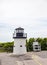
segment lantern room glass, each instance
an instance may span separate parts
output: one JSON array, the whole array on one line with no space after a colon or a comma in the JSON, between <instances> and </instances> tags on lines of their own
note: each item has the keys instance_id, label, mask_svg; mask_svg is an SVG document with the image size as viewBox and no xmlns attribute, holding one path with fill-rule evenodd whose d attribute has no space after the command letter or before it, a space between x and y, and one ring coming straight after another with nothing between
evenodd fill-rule
<instances>
[{"instance_id":1,"label":"lantern room glass","mask_svg":"<svg viewBox=\"0 0 47 65\"><path fill-rule=\"evenodd\" d=\"M16 33L24 33L24 30L16 30Z\"/></svg>"}]
</instances>

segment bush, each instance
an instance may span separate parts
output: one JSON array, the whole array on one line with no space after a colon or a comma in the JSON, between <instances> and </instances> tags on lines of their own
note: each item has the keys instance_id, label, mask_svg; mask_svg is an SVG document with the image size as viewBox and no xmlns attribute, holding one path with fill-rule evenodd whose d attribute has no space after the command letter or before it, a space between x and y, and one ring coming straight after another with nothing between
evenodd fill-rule
<instances>
[{"instance_id":1,"label":"bush","mask_svg":"<svg viewBox=\"0 0 47 65\"><path fill-rule=\"evenodd\" d=\"M5 43L1 43L0 46L0 53L1 51L8 52L13 52L13 48L14 42L7 42Z\"/></svg>"}]
</instances>

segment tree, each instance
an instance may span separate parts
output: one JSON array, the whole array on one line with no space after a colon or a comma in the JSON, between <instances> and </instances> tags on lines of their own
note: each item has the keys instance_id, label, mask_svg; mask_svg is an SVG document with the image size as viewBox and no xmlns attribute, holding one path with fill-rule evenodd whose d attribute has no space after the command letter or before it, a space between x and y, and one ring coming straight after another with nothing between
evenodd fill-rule
<instances>
[{"instance_id":1,"label":"tree","mask_svg":"<svg viewBox=\"0 0 47 65\"><path fill-rule=\"evenodd\" d=\"M32 51L33 50L33 46L32 45L35 40L34 38L30 38L28 42L27 40L26 47L27 45L27 51Z\"/></svg>"},{"instance_id":2,"label":"tree","mask_svg":"<svg viewBox=\"0 0 47 65\"><path fill-rule=\"evenodd\" d=\"M46 45L47 41L47 37L46 39L45 37L41 43L41 49L43 50L47 50L47 43Z\"/></svg>"},{"instance_id":3,"label":"tree","mask_svg":"<svg viewBox=\"0 0 47 65\"><path fill-rule=\"evenodd\" d=\"M41 38L37 38L36 41L40 43L41 43L43 39Z\"/></svg>"},{"instance_id":4,"label":"tree","mask_svg":"<svg viewBox=\"0 0 47 65\"><path fill-rule=\"evenodd\" d=\"M46 45L47 41L47 38L42 38L44 39L40 38L37 38L36 42L37 40L39 42L41 46L41 50L47 50L47 43Z\"/></svg>"}]
</instances>

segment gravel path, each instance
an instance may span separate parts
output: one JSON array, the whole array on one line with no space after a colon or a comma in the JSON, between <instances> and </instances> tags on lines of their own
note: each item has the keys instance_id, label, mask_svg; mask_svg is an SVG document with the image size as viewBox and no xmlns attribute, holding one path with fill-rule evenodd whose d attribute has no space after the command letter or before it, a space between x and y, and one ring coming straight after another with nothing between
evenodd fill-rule
<instances>
[{"instance_id":1,"label":"gravel path","mask_svg":"<svg viewBox=\"0 0 47 65\"><path fill-rule=\"evenodd\" d=\"M34 54L44 59L46 58L47 61L47 51L42 51L40 52L29 52L25 55L19 56L12 56L8 55L11 53L0 53L0 65L18 65L17 61L18 62L21 63L19 62L24 62L26 64L24 65L28 65L32 64L33 65L38 65L36 64L35 63L32 58L33 53ZM30 64L28 64L29 62Z\"/></svg>"},{"instance_id":2,"label":"gravel path","mask_svg":"<svg viewBox=\"0 0 47 65\"><path fill-rule=\"evenodd\" d=\"M35 54L42 58L47 58L47 51L42 51L40 52L33 52L33 54Z\"/></svg>"},{"instance_id":3,"label":"gravel path","mask_svg":"<svg viewBox=\"0 0 47 65\"><path fill-rule=\"evenodd\" d=\"M21 61L32 60L32 59L28 54L19 56L12 56L8 53L0 53L0 65L17 65L17 61Z\"/></svg>"}]
</instances>

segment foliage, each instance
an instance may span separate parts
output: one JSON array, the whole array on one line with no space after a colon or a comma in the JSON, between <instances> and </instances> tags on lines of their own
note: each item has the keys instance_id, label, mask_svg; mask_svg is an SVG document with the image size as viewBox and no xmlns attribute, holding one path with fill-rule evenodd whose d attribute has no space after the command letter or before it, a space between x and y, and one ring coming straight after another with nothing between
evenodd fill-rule
<instances>
[{"instance_id":1,"label":"foliage","mask_svg":"<svg viewBox=\"0 0 47 65\"><path fill-rule=\"evenodd\" d=\"M37 38L36 41L40 43L39 44L41 45L41 50L47 50L47 38ZM26 41L26 45L27 51L32 51L33 50L33 46L32 45L35 40L35 38L30 38L30 39Z\"/></svg>"},{"instance_id":2,"label":"foliage","mask_svg":"<svg viewBox=\"0 0 47 65\"><path fill-rule=\"evenodd\" d=\"M13 46L14 42L7 42L5 43L0 43L0 51L9 52L13 52Z\"/></svg>"},{"instance_id":3,"label":"foliage","mask_svg":"<svg viewBox=\"0 0 47 65\"><path fill-rule=\"evenodd\" d=\"M14 41L10 42L8 42L4 43L6 42L2 43L0 41L0 52L13 52ZM47 38L37 38L36 41L40 43L39 44L41 45L41 50L47 50ZM33 46L32 45L35 40L35 38L29 38L31 39L27 39L26 42L26 48L28 52L33 50Z\"/></svg>"},{"instance_id":4,"label":"foliage","mask_svg":"<svg viewBox=\"0 0 47 65\"><path fill-rule=\"evenodd\" d=\"M29 41L28 40L26 44L27 50L28 51L32 51L33 49L32 45L35 40L33 39L35 38L30 38Z\"/></svg>"},{"instance_id":5,"label":"foliage","mask_svg":"<svg viewBox=\"0 0 47 65\"><path fill-rule=\"evenodd\" d=\"M37 40L40 44L41 46L41 50L47 50L47 38L42 38L44 39L40 38L37 38Z\"/></svg>"}]
</instances>

